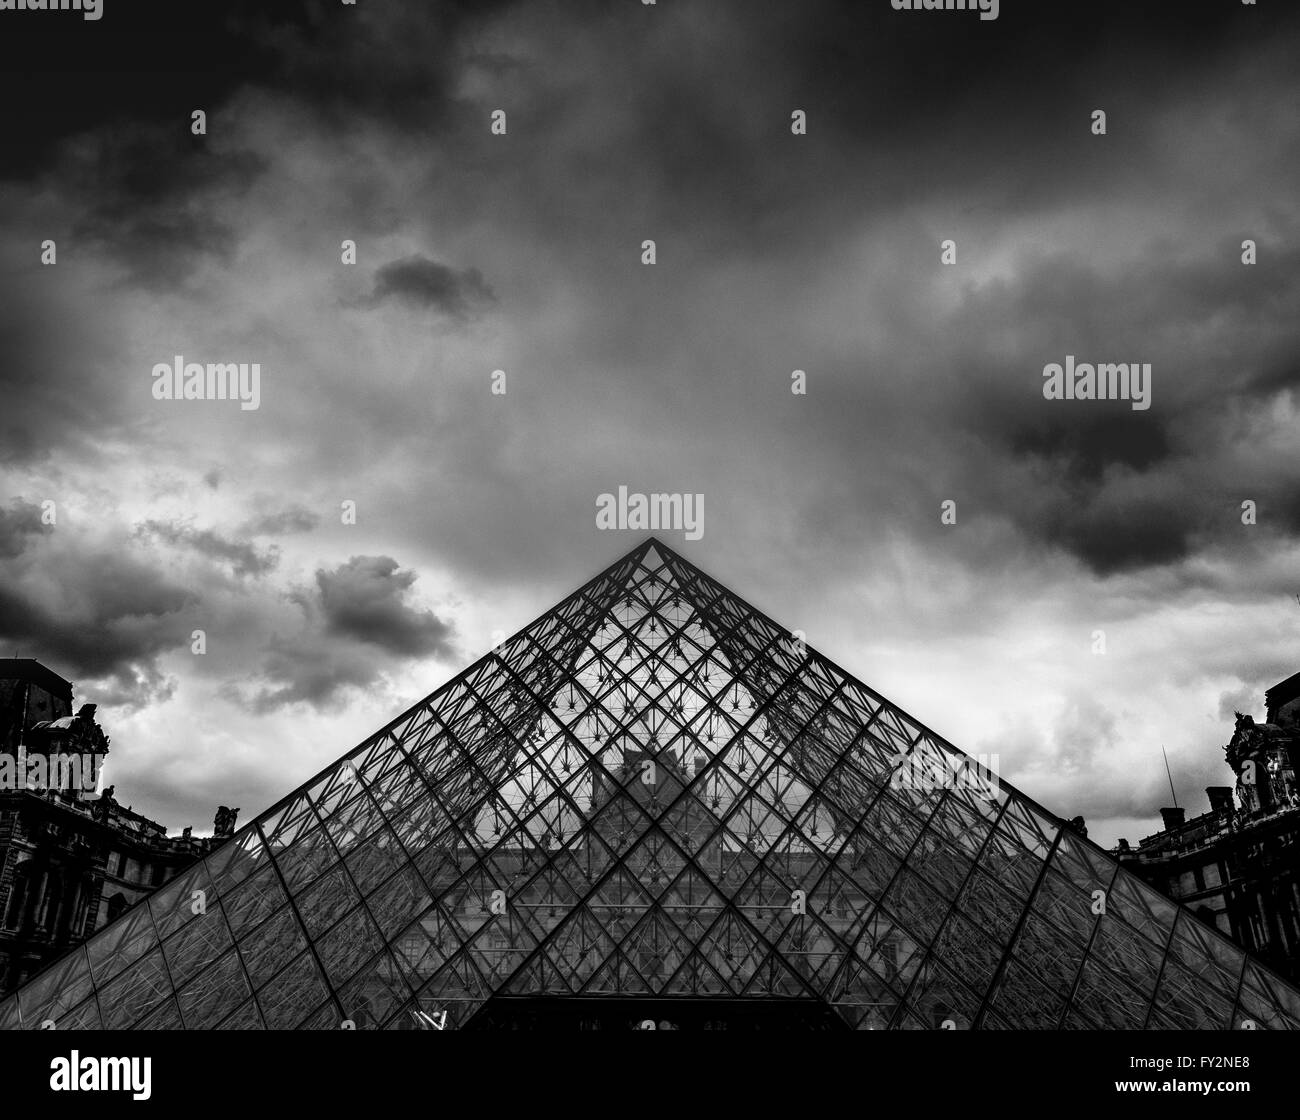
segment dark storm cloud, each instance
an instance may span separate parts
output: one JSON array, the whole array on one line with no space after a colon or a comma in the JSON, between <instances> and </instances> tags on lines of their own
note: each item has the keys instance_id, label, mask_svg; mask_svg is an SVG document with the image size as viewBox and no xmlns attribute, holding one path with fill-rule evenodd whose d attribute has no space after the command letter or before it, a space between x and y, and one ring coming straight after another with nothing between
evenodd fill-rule
<instances>
[{"instance_id":1,"label":"dark storm cloud","mask_svg":"<svg viewBox=\"0 0 1300 1120\"><path fill-rule=\"evenodd\" d=\"M912 192L966 195L965 203L984 202L981 184L995 185L999 203L1022 212L1052 198L1087 196L1142 172L1128 163L1133 152L1150 145L1151 111L1195 91L1206 70L1296 29L1300 15L1294 8L1272 10L1263 20L1238 5L1199 0L1179 5L1176 18L1162 0L1092 0L1085 4L1005 3L996 21L982 23L968 13L894 12L888 3L849 4L820 0L813 4L754 6L732 12L734 24L761 24L758 41L776 75L773 92L789 103L801 103L837 137L886 156L872 165L885 177L872 183L873 194L909 184ZM1105 107L1115 124L1101 148L1087 132L1090 112ZM922 162L896 160L905 152L928 152ZM1025 173L1006 174L1015 165Z\"/></svg>"},{"instance_id":2,"label":"dark storm cloud","mask_svg":"<svg viewBox=\"0 0 1300 1120\"><path fill-rule=\"evenodd\" d=\"M1102 91L1120 118L1147 109L1166 84L1217 58L1293 28L1300 15L1290 10L1249 13L1211 0L1180 5L1176 20L1160 0L1100 0L1084 5L1008 5L992 24L961 14L894 12L887 3L677 4L646 12L589 1L564 5L481 0L410 6L344 6L289 0L271 10L251 0L195 7L139 0L115 15L118 27L111 52L82 28L59 28L59 52L41 50L54 42L37 20L19 24L4 38L11 65L0 70L27 95L34 71L53 58L58 74L36 98L22 97L28 109L6 121L13 171L29 175L63 138L105 129L164 127L189 149L188 112L203 105L214 118L237 91L255 89L292 97L338 128L365 121L425 135L481 124L481 107L458 91L467 69L521 80L540 97L515 107L538 133L574 109L571 81L597 80L596 94L634 122L623 138L650 154L628 171L645 177L663 206L746 197L720 232L785 197L779 185L815 192L819 182L752 142L785 134L791 105L800 105L812 114L811 145L828 135L873 154L929 149L933 161L876 164L870 192L884 202L898 186L926 192L966 187L984 170L1067 149L1066 115L1086 115ZM1124 166L1133 131L1118 128L1100 153L1094 146L1087 171L1043 157L1034 176L1015 176L999 192L1055 192L1072 180L1081 187ZM569 34L608 42L609 71L556 81ZM515 53L482 45L479 33L506 10L521 30ZM184 56L189 63L184 83L158 73L159 61Z\"/></svg>"},{"instance_id":3,"label":"dark storm cloud","mask_svg":"<svg viewBox=\"0 0 1300 1120\"><path fill-rule=\"evenodd\" d=\"M227 538L212 529L197 529L189 524L151 520L142 524L140 531L169 544L189 549L209 559L229 565L236 576L263 576L275 569L280 560L275 547L260 552L251 542Z\"/></svg>"},{"instance_id":4,"label":"dark storm cloud","mask_svg":"<svg viewBox=\"0 0 1300 1120\"><path fill-rule=\"evenodd\" d=\"M385 556L357 556L331 571L317 570L318 603L327 633L367 643L387 652L408 657L449 655L455 651L448 642L453 628L431 612L414 609L406 601L417 577L413 571L398 571L397 561Z\"/></svg>"},{"instance_id":5,"label":"dark storm cloud","mask_svg":"<svg viewBox=\"0 0 1300 1120\"><path fill-rule=\"evenodd\" d=\"M197 596L124 548L108 546L65 551L31 550L0 564L0 643L36 658L72 679L91 678L105 682L105 690L137 702L164 694L169 685L157 665L158 656L188 641L189 631L182 613L197 601Z\"/></svg>"},{"instance_id":6,"label":"dark storm cloud","mask_svg":"<svg viewBox=\"0 0 1300 1120\"><path fill-rule=\"evenodd\" d=\"M454 657L453 626L428 610L421 610L408 602L417 575L412 571L398 571L397 561L385 556L355 556L333 569L317 569L315 589L297 591L292 597L304 612L305 627L297 636L273 636L262 670L262 678L272 683L267 687L229 690L255 711L266 712L298 701L327 709L340 703L346 690L372 685L388 670L416 657Z\"/></svg>"},{"instance_id":7,"label":"dark storm cloud","mask_svg":"<svg viewBox=\"0 0 1300 1120\"><path fill-rule=\"evenodd\" d=\"M205 138L192 136L183 120L168 126L121 125L104 131L70 155L62 178L82 184L87 198L93 200L86 214L73 226L73 239L98 245L142 287L167 291L186 280L207 259L229 262L237 245L238 231L212 215L216 201L243 195L265 168L264 160L250 153L212 149Z\"/></svg>"},{"instance_id":8,"label":"dark storm cloud","mask_svg":"<svg viewBox=\"0 0 1300 1120\"><path fill-rule=\"evenodd\" d=\"M271 683L248 693L232 687L227 693L256 713L268 713L292 704L303 703L325 710L338 707L344 701L346 690L365 687L378 679L383 669L374 656L358 646L320 643L276 637L271 640L260 674L260 679Z\"/></svg>"},{"instance_id":9,"label":"dark storm cloud","mask_svg":"<svg viewBox=\"0 0 1300 1120\"><path fill-rule=\"evenodd\" d=\"M368 6L361 3L339 15L328 6L313 8L296 33L277 36L275 66L259 76L258 83L294 96L321 113L331 123L354 122L357 117L429 134L444 130L459 103L456 92L462 56L476 54L472 41L477 28L501 11L520 6L520 0L445 0L437 4ZM484 57L485 64L503 66L510 62Z\"/></svg>"},{"instance_id":10,"label":"dark storm cloud","mask_svg":"<svg viewBox=\"0 0 1300 1120\"><path fill-rule=\"evenodd\" d=\"M0 289L0 396L0 463L19 464L48 459L56 454L72 461L84 461L95 454L93 442L131 420L133 414L118 380L101 376L111 345L96 331L97 323L79 303L80 290L75 283L61 283L67 274L54 276L60 266L43 269L37 264L25 274L14 276L6 289Z\"/></svg>"},{"instance_id":11,"label":"dark storm cloud","mask_svg":"<svg viewBox=\"0 0 1300 1120\"><path fill-rule=\"evenodd\" d=\"M495 302L496 296L476 268L457 271L422 255L414 255L381 266L376 272L369 303L375 305L392 299L417 307L434 310L450 318L464 320L473 312Z\"/></svg>"},{"instance_id":12,"label":"dark storm cloud","mask_svg":"<svg viewBox=\"0 0 1300 1120\"><path fill-rule=\"evenodd\" d=\"M1073 554L1095 573L1103 576L1182 560L1189 552L1192 534L1186 515L1174 500L1146 502L1130 500L1108 506L1097 500L1074 505L1067 500L1051 511L1052 515L1037 525L1046 543L1058 546Z\"/></svg>"},{"instance_id":13,"label":"dark storm cloud","mask_svg":"<svg viewBox=\"0 0 1300 1120\"><path fill-rule=\"evenodd\" d=\"M189 112L195 107L217 108L244 84L272 77L279 71L285 36L308 35L309 14L321 6L313 0L282 0L271 7L257 0L227 0L214 4L178 4L170 0L132 0L109 9L105 20L53 19L9 19L0 42L0 94L5 104L24 104L23 112L7 114L0 130L0 178L27 178L46 165L65 141L106 126L152 124L188 128Z\"/></svg>"},{"instance_id":14,"label":"dark storm cloud","mask_svg":"<svg viewBox=\"0 0 1300 1120\"><path fill-rule=\"evenodd\" d=\"M42 524L41 507L35 503L28 502L20 498L14 501L8 511L0 507L0 560L16 558L27 549L30 537L53 532L52 526Z\"/></svg>"},{"instance_id":15,"label":"dark storm cloud","mask_svg":"<svg viewBox=\"0 0 1300 1120\"><path fill-rule=\"evenodd\" d=\"M1221 4L1184 5L1174 21L1162 3L1010 4L995 24L961 13L896 13L885 3L824 2L807 4L678 4L650 13L525 5L512 13L525 71L493 82L493 96L523 117L518 131L500 142L510 159L494 160L464 179L464 189L479 190L485 174L519 177L516 204L535 226L546 222L559 237L590 238L592 210L574 201L600 192L601 205L687 238L693 259L754 255L842 235L845 213L897 212L928 200L942 202L955 215L1027 214L1129 188L1145 192L1166 187L1144 158L1158 141L1159 115L1202 91L1206 64L1219 64L1296 27L1297 12L1271 13L1265 21ZM1113 124L1104 142L1089 134L1090 113L1097 106L1107 108ZM788 126L794 106L809 112L809 134L792 145ZM571 149L547 161L547 147L558 129ZM478 155L484 146L467 129L464 146ZM551 72L562 49L567 63L562 78ZM406 115L395 109L390 121L401 128Z\"/></svg>"},{"instance_id":16,"label":"dark storm cloud","mask_svg":"<svg viewBox=\"0 0 1300 1120\"><path fill-rule=\"evenodd\" d=\"M789 286L817 274L829 244L868 219L887 226L926 206L962 229L996 230L996 220L1060 214L1075 205L1144 206L1164 194L1183 199L1190 187L1161 169L1162 130L1173 120L1213 132L1215 99L1200 102L1208 66L1245 105L1267 105L1279 78L1267 41L1294 34L1296 15L1272 12L1266 22L1222 5L1182 9L1175 24L1161 5L1009 6L994 25L955 14L894 13L886 5L673 6L640 25L635 49L615 51L627 14L567 20L554 8L521 12L524 73L504 76L497 98L528 90L523 126L501 141L512 157L488 165L512 201L510 233L555 249L558 282L602 324L572 347L613 369L624 394L635 375L662 397L692 403L676 434L725 440L738 400L753 400L752 383L718 368L684 386L680 371L695 368L691 314L708 314L691 280L709 269L782 266ZM818 434L805 456L820 465L826 491L857 464L873 476L843 501L825 501L835 533L878 498L900 512L919 507L926 474L956 476L1044 549L1064 550L1101 575L1183 560L1211 533L1232 528L1224 497L1248 477L1235 464L1224 414L1264 409L1298 344L1278 310L1293 298L1296 274L1281 219L1259 266L1243 268L1233 243L1153 245L1147 258L1109 270L1094 267L1073 236L1063 236L1061 253L1028 259L1014 280L975 287L952 317L921 318L934 279L932 230L917 222L916 257L897 259L897 293L914 317L877 359L904 366L917 383L911 403L856 365L857 393L827 387L825 361L802 428ZM1068 353L1105 360L1117 351L1154 362L1156 406L1149 412L1042 401L1040 368ZM614 241L638 225L672 234L661 242L661 267L701 310L663 303L648 283L620 302L628 281L604 262L629 251ZM954 386L909 444L928 471L877 462L899 426L866 451L861 432L891 410L900 424L936 382ZM496 569L509 554L486 532L478 548L457 543L456 563ZM562 83L538 77L567 31L572 63ZM952 461L956 436L989 449L977 472ZM789 145L789 110L797 104L811 112L807 145ZM539 537L562 495L551 493L532 501ZM1219 355L1195 340L1210 320L1225 324ZM1089 113L1100 104L1112 114L1105 140L1089 134ZM1263 489L1275 506L1290 479L1271 468ZM462 180L467 192L490 181L475 163ZM1218 458L1222 486L1204 485ZM990 350L986 379L973 356ZM1233 122L1249 144L1252 119ZM406 128L408 115L394 111L389 123ZM666 339L681 325L682 350ZM1213 175L1197 189L1223 190ZM752 424L770 432L771 413Z\"/></svg>"},{"instance_id":17,"label":"dark storm cloud","mask_svg":"<svg viewBox=\"0 0 1300 1120\"><path fill-rule=\"evenodd\" d=\"M1148 252L1127 265L1101 270L1061 256L1030 263L1014 280L998 281L968 294L953 327L963 339L1014 339L1010 355L1003 341L996 359L978 352L953 354L954 422L992 450L989 468L972 487L1031 538L1067 550L1100 575L1180 561L1205 544L1239 532L1240 500L1251 497L1281 516L1267 522L1271 530L1300 528L1300 465L1268 449L1268 412L1285 393L1300 390L1291 366L1276 355L1300 355L1300 323L1278 310L1300 304L1300 252L1268 241L1269 265L1241 266L1239 243L1207 245L1192 261L1176 259L1173 248ZM1045 401L1042 367L1071 354L1081 361L1151 362L1151 408L1135 411L1128 402ZM1206 323L1213 322L1213 345L1207 345Z\"/></svg>"},{"instance_id":18,"label":"dark storm cloud","mask_svg":"<svg viewBox=\"0 0 1300 1120\"><path fill-rule=\"evenodd\" d=\"M1166 420L1159 415L1149 417L1132 410L1128 402L1095 402L1089 411L1051 415L1042 408L1021 425L1006 433L1006 447L1014 458L1026 458L1052 462L1063 481L1099 485L1106 470L1119 464L1141 472L1165 461L1171 453Z\"/></svg>"},{"instance_id":19,"label":"dark storm cloud","mask_svg":"<svg viewBox=\"0 0 1300 1120\"><path fill-rule=\"evenodd\" d=\"M272 513L261 515L250 520L243 525L241 531L251 536L259 536L264 535L279 536L310 531L318 526L321 519L319 514L302 506L294 506L287 509Z\"/></svg>"},{"instance_id":20,"label":"dark storm cloud","mask_svg":"<svg viewBox=\"0 0 1300 1120\"><path fill-rule=\"evenodd\" d=\"M174 697L179 685L177 678L169 675L151 660L137 661L121 666L109 676L88 683L78 690L84 698L97 704L121 709L129 712L164 703Z\"/></svg>"},{"instance_id":21,"label":"dark storm cloud","mask_svg":"<svg viewBox=\"0 0 1300 1120\"><path fill-rule=\"evenodd\" d=\"M313 0L225 0L211 4L179 4L171 0L132 0L117 4L104 21L10 19L0 40L0 103L25 106L22 112L6 114L0 129L0 178L28 178L47 165L64 141L105 127L155 125L188 131L190 110L203 107L214 117L241 90L254 88L295 95L342 121L362 113L375 118L394 117L414 127L437 128L453 103L457 74L452 62L468 29L510 4L467 0L405 6L344 5Z\"/></svg>"}]
</instances>

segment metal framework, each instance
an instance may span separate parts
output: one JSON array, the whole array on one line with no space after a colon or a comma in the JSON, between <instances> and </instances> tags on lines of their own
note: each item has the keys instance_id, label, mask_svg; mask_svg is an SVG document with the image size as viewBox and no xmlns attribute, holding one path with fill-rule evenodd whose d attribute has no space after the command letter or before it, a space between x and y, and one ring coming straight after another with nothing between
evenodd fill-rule
<instances>
[{"instance_id":1,"label":"metal framework","mask_svg":"<svg viewBox=\"0 0 1300 1120\"><path fill-rule=\"evenodd\" d=\"M461 1027L493 1023L521 996L563 1008L602 1000L715 1001L727 1007L784 1001L859 1029L1291 1028L1300 1023L1300 994L1201 921L1132 876L1104 852L661 544L650 539L369 739L0 1004L0 1028L280 1029Z\"/></svg>"}]
</instances>

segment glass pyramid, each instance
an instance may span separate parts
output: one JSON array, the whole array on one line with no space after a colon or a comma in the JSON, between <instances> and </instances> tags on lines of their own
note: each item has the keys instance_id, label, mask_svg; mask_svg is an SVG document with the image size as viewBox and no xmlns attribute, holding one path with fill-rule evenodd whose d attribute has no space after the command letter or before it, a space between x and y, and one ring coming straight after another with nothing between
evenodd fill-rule
<instances>
[{"instance_id":1,"label":"glass pyramid","mask_svg":"<svg viewBox=\"0 0 1300 1120\"><path fill-rule=\"evenodd\" d=\"M649 540L369 739L0 1004L0 1028L118 1028L452 1028L519 1025L522 1007L559 1007L800 1009L801 1024L866 1029L1291 1028L1300 1023L1300 994L1202 922L1131 875L1103 852L657 541Z\"/></svg>"}]
</instances>

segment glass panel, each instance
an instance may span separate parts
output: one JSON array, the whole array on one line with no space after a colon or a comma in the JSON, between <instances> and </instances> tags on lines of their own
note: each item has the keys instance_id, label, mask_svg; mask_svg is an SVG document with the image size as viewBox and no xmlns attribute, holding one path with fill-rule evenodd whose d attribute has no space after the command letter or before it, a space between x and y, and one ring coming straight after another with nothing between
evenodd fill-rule
<instances>
[{"instance_id":1,"label":"glass panel","mask_svg":"<svg viewBox=\"0 0 1300 1120\"><path fill-rule=\"evenodd\" d=\"M1108 891L1117 867L1113 861L1096 850L1085 841L1075 836L1068 830L1063 830L1052 860L1052 869L1069 881L1079 890L1091 898L1096 890Z\"/></svg>"},{"instance_id":2,"label":"glass panel","mask_svg":"<svg viewBox=\"0 0 1300 1120\"><path fill-rule=\"evenodd\" d=\"M319 938L353 907L361 901L342 866L338 866L297 897L297 908L301 919L312 938Z\"/></svg>"},{"instance_id":3,"label":"glass panel","mask_svg":"<svg viewBox=\"0 0 1300 1120\"><path fill-rule=\"evenodd\" d=\"M226 1030L257 1030L264 1029L259 1012L254 1001L250 999L223 1021L217 1029Z\"/></svg>"},{"instance_id":4,"label":"glass panel","mask_svg":"<svg viewBox=\"0 0 1300 1120\"><path fill-rule=\"evenodd\" d=\"M948 903L910 870L904 869L898 876L883 903L886 910L893 914L913 938L927 945L935 936L947 913Z\"/></svg>"},{"instance_id":5,"label":"glass panel","mask_svg":"<svg viewBox=\"0 0 1300 1120\"><path fill-rule=\"evenodd\" d=\"M267 865L267 857L259 835L249 827L239 833L206 857L211 883L219 895L224 895L245 879Z\"/></svg>"},{"instance_id":6,"label":"glass panel","mask_svg":"<svg viewBox=\"0 0 1300 1120\"><path fill-rule=\"evenodd\" d=\"M87 950L92 974L97 985L101 986L108 980L155 947L157 943L152 919L148 906L140 905L128 911L88 943Z\"/></svg>"},{"instance_id":7,"label":"glass panel","mask_svg":"<svg viewBox=\"0 0 1300 1120\"><path fill-rule=\"evenodd\" d=\"M1072 1002L1075 1009L1086 1016L1100 1028L1122 1030L1141 1029L1144 1025L1149 1004L1147 998L1103 967L1097 958L1091 956L1083 968L1079 985Z\"/></svg>"},{"instance_id":8,"label":"glass panel","mask_svg":"<svg viewBox=\"0 0 1300 1120\"><path fill-rule=\"evenodd\" d=\"M183 1025L176 1001L168 997L160 1006L136 1025L135 1029L142 1030L163 1030L172 1031L182 1029Z\"/></svg>"},{"instance_id":9,"label":"glass panel","mask_svg":"<svg viewBox=\"0 0 1300 1120\"><path fill-rule=\"evenodd\" d=\"M1065 998L1071 991L1083 957L1082 943L1062 934L1060 930L1036 913L1031 913L1026 919L1014 948L1014 953L1020 964L1035 976L1038 981Z\"/></svg>"},{"instance_id":10,"label":"glass panel","mask_svg":"<svg viewBox=\"0 0 1300 1120\"><path fill-rule=\"evenodd\" d=\"M426 911L432 904L432 899L415 869L408 866L386 882L366 901L372 914L384 935L390 937L409 924L413 919Z\"/></svg>"},{"instance_id":11,"label":"glass panel","mask_svg":"<svg viewBox=\"0 0 1300 1120\"><path fill-rule=\"evenodd\" d=\"M977 871L966 884L959 898L958 909L967 917L988 932L997 944L1004 944L1009 940L1023 906L1009 894L990 876Z\"/></svg>"},{"instance_id":12,"label":"glass panel","mask_svg":"<svg viewBox=\"0 0 1300 1120\"><path fill-rule=\"evenodd\" d=\"M16 1001L21 1007L21 1017L25 1027L39 1027L42 1022L53 1019L58 1030L61 1026L61 1020L68 1010L90 995L92 987L85 949L79 949L70 954L21 989Z\"/></svg>"},{"instance_id":13,"label":"glass panel","mask_svg":"<svg viewBox=\"0 0 1300 1120\"><path fill-rule=\"evenodd\" d=\"M1009 962L990 1004L1010 1029L1031 1030L1051 1030L1056 1028L1065 1008L1065 996L1058 991L1050 989L1039 982L1030 971L1014 960Z\"/></svg>"},{"instance_id":14,"label":"glass panel","mask_svg":"<svg viewBox=\"0 0 1300 1120\"><path fill-rule=\"evenodd\" d=\"M268 866L236 888L223 902L222 909L231 929L237 937L241 937L288 901L274 868Z\"/></svg>"},{"instance_id":15,"label":"glass panel","mask_svg":"<svg viewBox=\"0 0 1300 1120\"><path fill-rule=\"evenodd\" d=\"M317 952L327 975L336 987L340 987L359 969L363 962L382 949L383 943L376 928L362 909L358 908L338 923L337 927L317 943Z\"/></svg>"},{"instance_id":16,"label":"glass panel","mask_svg":"<svg viewBox=\"0 0 1300 1120\"><path fill-rule=\"evenodd\" d=\"M979 999L949 971L941 966L932 957L921 970L906 997L911 1013L928 1029L971 1030L979 1005Z\"/></svg>"},{"instance_id":17,"label":"glass panel","mask_svg":"<svg viewBox=\"0 0 1300 1120\"><path fill-rule=\"evenodd\" d=\"M292 1029L298 1026L310 1011L319 1006L327 998L327 993L309 954L303 954L255 995L268 1029Z\"/></svg>"},{"instance_id":18,"label":"glass panel","mask_svg":"<svg viewBox=\"0 0 1300 1120\"><path fill-rule=\"evenodd\" d=\"M188 1029L209 1029L215 1027L236 1007L250 996L251 992L236 953L232 949L180 991L178 998L181 1014Z\"/></svg>"},{"instance_id":19,"label":"glass panel","mask_svg":"<svg viewBox=\"0 0 1300 1120\"><path fill-rule=\"evenodd\" d=\"M393 959L385 952L370 962L340 993L340 1002L358 1029L375 1029L381 1025L405 1002L411 998L412 993Z\"/></svg>"},{"instance_id":20,"label":"glass panel","mask_svg":"<svg viewBox=\"0 0 1300 1120\"><path fill-rule=\"evenodd\" d=\"M130 1027L172 994L161 951L155 950L99 992L99 1000L106 1029L122 1029Z\"/></svg>"},{"instance_id":21,"label":"glass panel","mask_svg":"<svg viewBox=\"0 0 1300 1120\"><path fill-rule=\"evenodd\" d=\"M1153 992L1164 954L1155 945L1115 918L1107 916L1101 919L1090 954L1109 970L1136 988L1143 997L1149 999Z\"/></svg>"},{"instance_id":22,"label":"glass panel","mask_svg":"<svg viewBox=\"0 0 1300 1120\"><path fill-rule=\"evenodd\" d=\"M1300 1030L1300 994L1253 960L1246 964L1238 1007L1231 1025L1235 1029Z\"/></svg>"},{"instance_id":23,"label":"glass panel","mask_svg":"<svg viewBox=\"0 0 1300 1120\"><path fill-rule=\"evenodd\" d=\"M1235 998L1241 978L1245 954L1215 932L1209 929L1187 909L1181 909L1179 914L1169 949L1171 957L1204 982L1211 985L1229 1000Z\"/></svg>"},{"instance_id":24,"label":"glass panel","mask_svg":"<svg viewBox=\"0 0 1300 1120\"><path fill-rule=\"evenodd\" d=\"M1161 1016L1180 1029L1227 1029L1231 1024L1232 999L1219 993L1170 959L1166 963L1155 999L1155 1005Z\"/></svg>"},{"instance_id":25,"label":"glass panel","mask_svg":"<svg viewBox=\"0 0 1300 1120\"><path fill-rule=\"evenodd\" d=\"M215 908L193 922L164 944L163 950L173 984L179 987L183 985L198 971L232 945L231 935L220 909Z\"/></svg>"},{"instance_id":26,"label":"glass panel","mask_svg":"<svg viewBox=\"0 0 1300 1120\"><path fill-rule=\"evenodd\" d=\"M92 996L70 1011L62 1013L57 1020L57 1029L62 1031L85 1030L101 1030L103 1026L96 998ZM33 1025L39 1027L39 1021L35 1021Z\"/></svg>"},{"instance_id":27,"label":"glass panel","mask_svg":"<svg viewBox=\"0 0 1300 1120\"><path fill-rule=\"evenodd\" d=\"M338 853L323 829L317 827L299 835L292 847L276 852L276 861L285 882L291 891L296 891L317 878L338 860Z\"/></svg>"},{"instance_id":28,"label":"glass panel","mask_svg":"<svg viewBox=\"0 0 1300 1120\"><path fill-rule=\"evenodd\" d=\"M297 920L289 908L285 908L263 924L240 939L238 948L248 974L255 986L260 987L300 954L308 945Z\"/></svg>"},{"instance_id":29,"label":"glass panel","mask_svg":"<svg viewBox=\"0 0 1300 1120\"><path fill-rule=\"evenodd\" d=\"M183 925L217 907L216 889L211 880L206 862L200 861L149 897L148 905L160 937L167 938Z\"/></svg>"},{"instance_id":30,"label":"glass panel","mask_svg":"<svg viewBox=\"0 0 1300 1120\"><path fill-rule=\"evenodd\" d=\"M983 994L991 984L997 966L1003 954L1003 949L980 929L959 914L953 914L935 942L934 955L974 990Z\"/></svg>"},{"instance_id":31,"label":"glass panel","mask_svg":"<svg viewBox=\"0 0 1300 1120\"><path fill-rule=\"evenodd\" d=\"M1168 944L1178 909L1175 904L1161 896L1121 868L1117 874L1107 898L1107 911L1121 920L1162 948Z\"/></svg>"},{"instance_id":32,"label":"glass panel","mask_svg":"<svg viewBox=\"0 0 1300 1120\"><path fill-rule=\"evenodd\" d=\"M1033 903L1034 910L1048 918L1076 943L1086 944L1098 919L1093 909L1100 906L1100 898L1096 903L1062 876L1050 871L1043 879Z\"/></svg>"}]
</instances>

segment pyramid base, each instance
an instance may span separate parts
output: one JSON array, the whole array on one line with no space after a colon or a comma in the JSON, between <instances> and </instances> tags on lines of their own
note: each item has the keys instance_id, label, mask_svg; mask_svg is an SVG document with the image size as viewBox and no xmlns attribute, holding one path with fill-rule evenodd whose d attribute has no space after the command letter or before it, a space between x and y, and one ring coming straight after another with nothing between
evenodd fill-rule
<instances>
[{"instance_id":1,"label":"pyramid base","mask_svg":"<svg viewBox=\"0 0 1300 1120\"><path fill-rule=\"evenodd\" d=\"M793 999L660 998L652 997L535 997L502 995L489 999L467 1025L467 1029L568 1031L573 1030L598 1030L623 1031L638 1029L807 1031L849 1029L843 1019L831 1008L817 1000Z\"/></svg>"}]
</instances>

